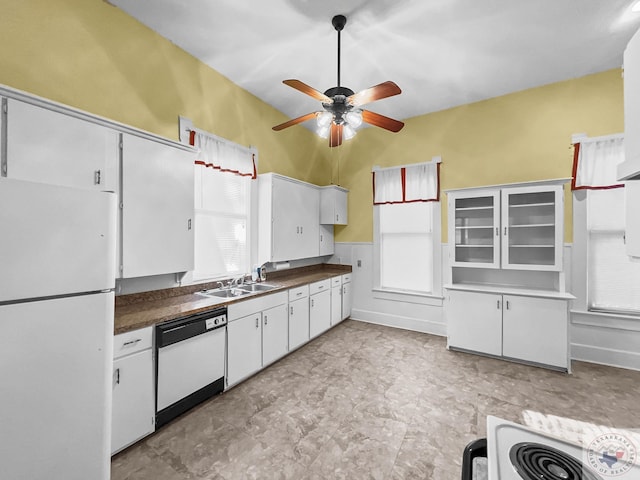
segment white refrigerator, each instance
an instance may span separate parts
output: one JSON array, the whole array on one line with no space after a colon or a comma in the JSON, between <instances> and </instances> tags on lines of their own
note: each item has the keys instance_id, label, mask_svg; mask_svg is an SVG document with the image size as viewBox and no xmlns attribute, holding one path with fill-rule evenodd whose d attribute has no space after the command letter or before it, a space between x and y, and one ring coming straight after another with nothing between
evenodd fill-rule
<instances>
[{"instance_id":1,"label":"white refrigerator","mask_svg":"<svg viewBox=\"0 0 640 480\"><path fill-rule=\"evenodd\" d=\"M111 399L115 265L116 194L21 181L2 177L0 181L0 473L0 477L15 480L107 480L110 474Z\"/></svg>"}]
</instances>

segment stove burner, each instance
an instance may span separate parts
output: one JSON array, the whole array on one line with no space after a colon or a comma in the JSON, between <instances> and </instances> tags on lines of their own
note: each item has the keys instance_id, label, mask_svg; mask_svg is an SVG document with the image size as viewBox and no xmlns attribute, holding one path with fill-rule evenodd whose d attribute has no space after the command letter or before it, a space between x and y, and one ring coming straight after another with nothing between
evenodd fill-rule
<instances>
[{"instance_id":1,"label":"stove burner","mask_svg":"<svg viewBox=\"0 0 640 480\"><path fill-rule=\"evenodd\" d=\"M600 476L590 470L575 458L561 451L543 444L528 442L515 444L511 448L509 454L510 459L518 474L525 480L603 480Z\"/></svg>"}]
</instances>

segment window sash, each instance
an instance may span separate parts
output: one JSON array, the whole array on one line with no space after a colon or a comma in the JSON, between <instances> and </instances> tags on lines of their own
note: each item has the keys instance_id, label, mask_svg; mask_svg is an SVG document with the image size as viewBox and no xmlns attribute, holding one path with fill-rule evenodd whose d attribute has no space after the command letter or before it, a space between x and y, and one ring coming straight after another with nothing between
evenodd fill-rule
<instances>
[{"instance_id":1,"label":"window sash","mask_svg":"<svg viewBox=\"0 0 640 480\"><path fill-rule=\"evenodd\" d=\"M432 293L434 289L434 261L433 208L438 208L440 204L422 203L388 204L376 206L378 221L378 238L379 286L384 289L425 293Z\"/></svg>"}]
</instances>

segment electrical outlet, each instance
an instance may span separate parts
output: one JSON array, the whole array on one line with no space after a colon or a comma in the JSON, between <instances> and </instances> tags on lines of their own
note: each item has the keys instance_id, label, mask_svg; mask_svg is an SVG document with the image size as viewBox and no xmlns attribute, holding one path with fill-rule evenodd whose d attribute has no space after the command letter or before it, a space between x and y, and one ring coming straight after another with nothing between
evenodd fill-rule
<instances>
[{"instance_id":1,"label":"electrical outlet","mask_svg":"<svg viewBox=\"0 0 640 480\"><path fill-rule=\"evenodd\" d=\"M362 264L361 260L357 260L357 267L361 267L362 265Z\"/></svg>"}]
</instances>

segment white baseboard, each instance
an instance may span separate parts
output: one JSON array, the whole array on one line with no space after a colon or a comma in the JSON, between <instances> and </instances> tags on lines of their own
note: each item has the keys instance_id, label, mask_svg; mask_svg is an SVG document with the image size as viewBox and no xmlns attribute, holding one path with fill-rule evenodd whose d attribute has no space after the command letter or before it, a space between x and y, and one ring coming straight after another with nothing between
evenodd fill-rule
<instances>
[{"instance_id":1,"label":"white baseboard","mask_svg":"<svg viewBox=\"0 0 640 480\"><path fill-rule=\"evenodd\" d=\"M610 366L615 367L636 370L640 371L640 353L626 351L581 344L571 344L571 357L573 360L582 361Z\"/></svg>"},{"instance_id":2,"label":"white baseboard","mask_svg":"<svg viewBox=\"0 0 640 480\"><path fill-rule=\"evenodd\" d=\"M443 323L417 319L408 317L358 309L352 309L350 319L386 326L404 329L441 336L446 336L446 325Z\"/></svg>"}]
</instances>

